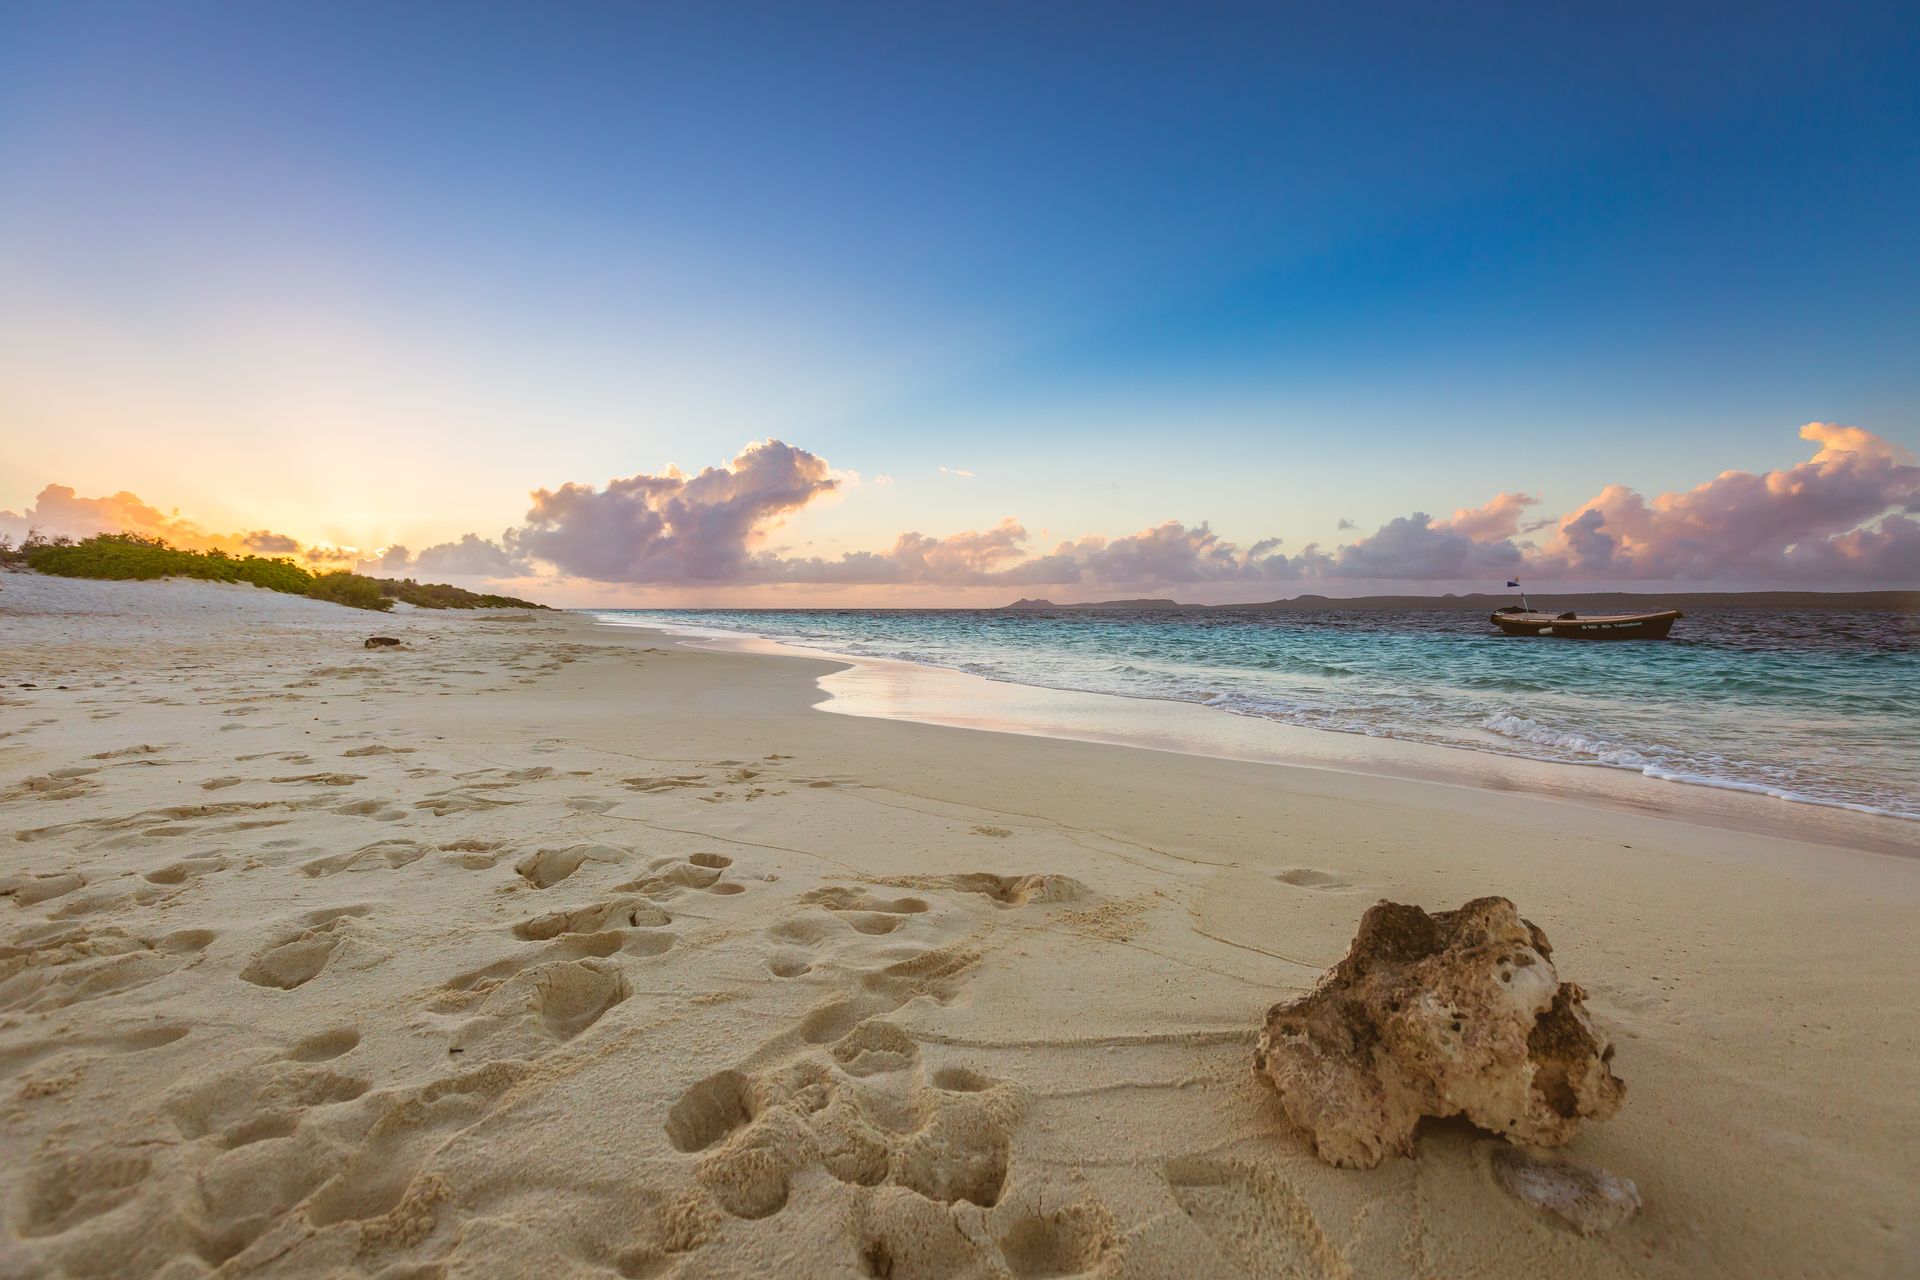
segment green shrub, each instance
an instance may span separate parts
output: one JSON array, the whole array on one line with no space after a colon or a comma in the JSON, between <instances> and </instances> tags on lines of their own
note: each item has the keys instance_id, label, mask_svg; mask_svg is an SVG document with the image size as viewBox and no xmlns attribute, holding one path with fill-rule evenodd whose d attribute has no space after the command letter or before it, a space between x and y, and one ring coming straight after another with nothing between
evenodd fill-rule
<instances>
[{"instance_id":1,"label":"green shrub","mask_svg":"<svg viewBox=\"0 0 1920 1280\"><path fill-rule=\"evenodd\" d=\"M422 608L434 609L515 608L544 609L542 605L512 597L488 593L478 593L447 584L421 584L412 579L374 579L385 595Z\"/></svg>"},{"instance_id":2,"label":"green shrub","mask_svg":"<svg viewBox=\"0 0 1920 1280\"><path fill-rule=\"evenodd\" d=\"M161 538L133 533L101 534L78 541L31 534L18 545L0 537L0 563L22 563L39 572L60 576L118 580L187 577L213 581L246 582L258 587L375 611L389 611L395 598L425 608L544 608L527 601L500 595L476 593L446 584L421 584L411 580L373 579L342 570L317 576L286 558L234 557L220 551L196 552L174 548Z\"/></svg>"},{"instance_id":3,"label":"green shrub","mask_svg":"<svg viewBox=\"0 0 1920 1280\"><path fill-rule=\"evenodd\" d=\"M61 539L23 544L26 563L36 571L52 575L117 580L146 580L167 577L187 577L213 581L242 582L286 593L305 594L314 576L285 558L235 557L220 551L195 552L176 549L160 538L132 533L100 534L77 542Z\"/></svg>"},{"instance_id":4,"label":"green shrub","mask_svg":"<svg viewBox=\"0 0 1920 1280\"><path fill-rule=\"evenodd\" d=\"M26 566L33 552L49 545L64 545L71 540L66 538L50 539L36 531L30 531L16 544L10 536L0 536L0 564Z\"/></svg>"},{"instance_id":5,"label":"green shrub","mask_svg":"<svg viewBox=\"0 0 1920 1280\"><path fill-rule=\"evenodd\" d=\"M382 594L380 585L376 580L345 571L336 571L317 576L307 588L306 594L313 598L369 610L386 611L392 608L393 601Z\"/></svg>"}]
</instances>

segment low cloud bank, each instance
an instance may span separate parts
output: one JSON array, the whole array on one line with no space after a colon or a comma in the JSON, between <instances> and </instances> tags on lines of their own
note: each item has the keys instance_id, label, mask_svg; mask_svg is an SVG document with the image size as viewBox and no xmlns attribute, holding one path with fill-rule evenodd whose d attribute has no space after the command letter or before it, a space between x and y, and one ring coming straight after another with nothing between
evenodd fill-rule
<instances>
[{"instance_id":1,"label":"low cloud bank","mask_svg":"<svg viewBox=\"0 0 1920 1280\"><path fill-rule=\"evenodd\" d=\"M232 554L282 555L297 552L301 544L289 536L266 530L227 534L213 533L174 512L164 512L127 491L97 498L80 497L72 487L48 483L24 512L0 510L0 535L18 542L34 533L81 538L103 533L130 532L163 538L179 548L200 551L220 550Z\"/></svg>"},{"instance_id":2,"label":"low cloud bank","mask_svg":"<svg viewBox=\"0 0 1920 1280\"><path fill-rule=\"evenodd\" d=\"M1761 474L1730 470L1689 491L1648 497L1614 484L1560 518L1531 519L1538 497L1508 492L1439 520L1421 511L1389 520L1372 533L1328 550L1311 544L1289 556L1274 538L1243 547L1214 533L1208 524L1165 523L1121 538L1090 536L1035 550L1017 519L941 537L904 532L888 550L853 552L834 558L788 556L755 546L776 521L835 487L825 460L775 439L748 447L726 468L711 468L689 481L677 472L614 481L603 491L576 485L536 493L528 525L504 537L517 563L535 560L574 577L615 584L685 586L781 584L1151 588L1210 583L1295 583L1319 580L1463 581L1526 574L1555 579L1660 580L1711 579L1797 583L1889 584L1920 579L1920 469L1907 451L1860 428L1812 422L1799 433L1819 450L1804 464Z\"/></svg>"},{"instance_id":3,"label":"low cloud bank","mask_svg":"<svg viewBox=\"0 0 1920 1280\"><path fill-rule=\"evenodd\" d=\"M773 438L749 445L727 464L689 476L676 469L612 480L603 488L573 483L533 492L525 522L490 540L473 533L418 551L395 545L369 559L263 530L219 537L126 493L91 500L50 484L26 513L0 512L0 534L138 531L196 548L302 555L312 562L351 560L362 573L502 579L554 576L608 584L661 587L746 587L770 585L1158 589L1200 584L1274 584L1337 581L1458 582L1524 575L1562 581L1705 580L1824 585L1913 585L1920 578L1920 468L1910 452L1861 428L1810 422L1799 435L1818 448L1805 463L1765 473L1727 471L1690 490L1648 497L1616 483L1559 517L1531 518L1539 498L1508 492L1440 520L1422 511L1391 519L1371 533L1327 550L1312 543L1289 555L1275 538L1240 546L1200 524L1171 521L1119 538L1092 535L1036 549L1017 519L939 537L906 531L886 550L849 552L836 558L789 556L765 544L787 517L857 481L816 454Z\"/></svg>"}]
</instances>

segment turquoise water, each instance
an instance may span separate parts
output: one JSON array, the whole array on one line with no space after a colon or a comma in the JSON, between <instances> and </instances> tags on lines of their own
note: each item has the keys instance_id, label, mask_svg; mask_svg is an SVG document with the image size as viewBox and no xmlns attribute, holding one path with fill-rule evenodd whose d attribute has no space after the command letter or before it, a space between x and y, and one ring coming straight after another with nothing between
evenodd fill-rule
<instances>
[{"instance_id":1,"label":"turquoise water","mask_svg":"<svg viewBox=\"0 0 1920 1280\"><path fill-rule=\"evenodd\" d=\"M1664 780L1760 792L1786 799L1920 819L1920 623L1908 615L1824 612L1781 618L1752 610L1690 612L1669 642L1588 643L1498 637L1480 615L1451 612L1274 614L1182 611L1114 614L981 611L609 611L602 616L703 631L754 635L847 656L885 658L950 668L1013 683L1188 703L1304 727L1633 771Z\"/></svg>"}]
</instances>

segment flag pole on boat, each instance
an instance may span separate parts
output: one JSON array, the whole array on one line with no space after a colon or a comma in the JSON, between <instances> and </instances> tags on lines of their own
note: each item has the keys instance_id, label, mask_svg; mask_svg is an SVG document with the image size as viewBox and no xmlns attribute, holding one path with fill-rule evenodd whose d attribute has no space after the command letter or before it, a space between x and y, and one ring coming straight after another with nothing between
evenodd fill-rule
<instances>
[{"instance_id":1,"label":"flag pole on boat","mask_svg":"<svg viewBox=\"0 0 1920 1280\"><path fill-rule=\"evenodd\" d=\"M1519 580L1513 579L1508 579L1506 583L1508 588L1521 589L1522 584ZM1521 591L1522 607L1531 613L1531 608L1523 588Z\"/></svg>"}]
</instances>

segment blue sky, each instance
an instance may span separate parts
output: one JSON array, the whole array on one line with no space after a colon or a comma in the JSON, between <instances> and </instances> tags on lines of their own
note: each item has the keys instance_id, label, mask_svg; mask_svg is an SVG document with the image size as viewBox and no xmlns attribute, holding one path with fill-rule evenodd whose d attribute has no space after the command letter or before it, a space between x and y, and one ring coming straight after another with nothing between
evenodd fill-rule
<instances>
[{"instance_id":1,"label":"blue sky","mask_svg":"<svg viewBox=\"0 0 1920 1280\"><path fill-rule=\"evenodd\" d=\"M1920 12L1909 6L1382 6L1360 15L1318 7L1063 5L309 6L20 4L0 12L0 410L14 429L0 462L0 507L22 508L46 482L137 494L221 528L262 526L364 547L497 531L525 516L529 489L725 463L748 441L774 435L870 480L792 516L777 536L818 555L885 546L903 528L941 535L1017 517L1038 539L1123 534L1171 519L1294 547L1420 510L1439 515L1522 490L1555 515L1616 481L1649 494L1803 461L1802 422L1852 423L1909 448L1920 442Z\"/></svg>"}]
</instances>

